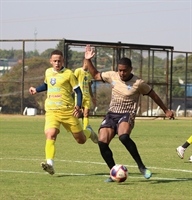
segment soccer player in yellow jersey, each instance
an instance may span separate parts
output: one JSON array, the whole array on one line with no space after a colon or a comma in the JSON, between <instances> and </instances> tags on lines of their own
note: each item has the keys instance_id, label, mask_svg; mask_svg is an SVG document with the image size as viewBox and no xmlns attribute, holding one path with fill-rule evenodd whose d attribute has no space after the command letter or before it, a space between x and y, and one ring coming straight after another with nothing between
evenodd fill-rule
<instances>
[{"instance_id":1,"label":"soccer player in yellow jersey","mask_svg":"<svg viewBox=\"0 0 192 200\"><path fill-rule=\"evenodd\" d=\"M95 80L101 80L104 82L109 83L112 87L112 91L111 100L108 112L105 117L100 126L99 131L99 139L98 143L101 154L110 170L115 164L115 162L113 158L113 154L109 146L110 142L114 137L117 134L121 142L125 147L137 164L139 170L147 180L153 175L146 167L142 161L138 151L135 143L130 136L131 132L134 127L134 122L138 105L139 95L147 95L155 101L155 103L159 105L164 112L166 116L170 119L174 117L172 111L165 106L160 98L150 86L138 77L131 73L132 69L132 61L128 58L121 58L118 62L117 72L115 71L108 71L100 73L92 64L91 59L94 55L94 49L87 45L85 51L85 58L87 61L88 69ZM105 182L113 182L112 178L108 178Z\"/></svg>"},{"instance_id":2,"label":"soccer player in yellow jersey","mask_svg":"<svg viewBox=\"0 0 192 200\"><path fill-rule=\"evenodd\" d=\"M86 61L84 58L83 62L83 66L81 68L77 68L74 72L74 73L78 80L79 84L80 87L82 92L83 98L82 102L83 118L83 128L86 129L86 128L89 124L89 110L90 112L91 101L90 101L92 98L93 105L96 106L96 100L93 95L92 91L91 84L92 77L88 70L87 63L86 65Z\"/></svg>"},{"instance_id":3,"label":"soccer player in yellow jersey","mask_svg":"<svg viewBox=\"0 0 192 200\"><path fill-rule=\"evenodd\" d=\"M51 54L50 61L52 67L47 69L45 73L45 78L44 83L40 86L36 88L32 87L29 88L29 92L33 95L38 92L47 91L47 97L45 103L45 112L46 110L45 119L45 127L44 127L46 139L45 149L46 161L41 163L42 168L50 174L53 175L55 172L53 167L54 163L55 147L55 142L60 130L61 123L65 129L69 132L71 132L76 141L80 144L84 144L89 137L95 143L99 142L96 134L90 126L85 130L83 130L79 120L80 111L82 102L82 93L77 80L74 74L71 70L64 67L64 60L62 52L58 50L54 50ZM77 95L77 103L76 106L73 97L72 99L71 91L75 91Z\"/></svg>"},{"instance_id":4,"label":"soccer player in yellow jersey","mask_svg":"<svg viewBox=\"0 0 192 200\"><path fill-rule=\"evenodd\" d=\"M177 153L180 158L183 159L184 157L185 150L192 144L192 135L191 135L182 146L177 147L176 150ZM189 162L192 162L192 154L189 159Z\"/></svg>"}]
</instances>

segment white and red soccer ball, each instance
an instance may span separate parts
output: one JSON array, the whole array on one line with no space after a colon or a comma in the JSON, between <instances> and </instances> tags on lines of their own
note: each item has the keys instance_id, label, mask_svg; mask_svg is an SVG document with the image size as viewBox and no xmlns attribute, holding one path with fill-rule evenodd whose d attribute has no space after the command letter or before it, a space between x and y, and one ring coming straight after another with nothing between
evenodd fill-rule
<instances>
[{"instance_id":1,"label":"white and red soccer ball","mask_svg":"<svg viewBox=\"0 0 192 200\"><path fill-rule=\"evenodd\" d=\"M128 175L128 169L123 165L115 165L110 171L110 177L111 177L113 181L118 182L123 182L127 179Z\"/></svg>"}]
</instances>

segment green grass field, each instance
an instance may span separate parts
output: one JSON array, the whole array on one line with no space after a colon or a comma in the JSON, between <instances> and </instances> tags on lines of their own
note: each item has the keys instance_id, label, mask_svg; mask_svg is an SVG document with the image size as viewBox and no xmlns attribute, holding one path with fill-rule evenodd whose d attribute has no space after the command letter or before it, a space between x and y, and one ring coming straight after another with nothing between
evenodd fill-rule
<instances>
[{"instance_id":1,"label":"green grass field","mask_svg":"<svg viewBox=\"0 0 192 200\"><path fill-rule=\"evenodd\" d=\"M129 177L124 183L105 183L104 181L109 175L109 171L101 156L97 145L88 140L86 144L82 145L76 143L71 134L66 132L62 127L57 140L56 145L55 168L56 174L52 176L46 173L40 168L40 164L44 159L44 151L45 137L43 132L44 122L44 116L22 116L0 115L0 199L3 200L99 200L129 200L184 200L192 198L192 163L187 162L189 157L192 153L192 146L187 149L183 160L178 157L175 150L177 146L183 144L188 137L192 134L192 118L188 119L162 120L141 120L137 119L132 135L132 139L136 142L138 149L145 164L153 173L152 179L147 180L140 174L135 163L117 137L115 137L110 145L113 151L115 160L117 164L123 164L128 167ZM90 123L95 130L97 130L102 119L99 118L95 119L90 118Z\"/></svg>"}]
</instances>

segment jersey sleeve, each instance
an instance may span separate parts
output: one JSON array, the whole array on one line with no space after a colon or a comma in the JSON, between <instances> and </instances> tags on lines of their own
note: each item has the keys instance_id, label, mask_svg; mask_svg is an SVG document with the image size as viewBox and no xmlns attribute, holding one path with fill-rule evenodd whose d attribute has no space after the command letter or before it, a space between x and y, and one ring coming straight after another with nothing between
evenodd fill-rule
<instances>
[{"instance_id":1,"label":"jersey sleeve","mask_svg":"<svg viewBox=\"0 0 192 200\"><path fill-rule=\"evenodd\" d=\"M79 72L78 68L74 71L74 74L77 78L78 76L78 70Z\"/></svg>"},{"instance_id":2,"label":"jersey sleeve","mask_svg":"<svg viewBox=\"0 0 192 200\"><path fill-rule=\"evenodd\" d=\"M101 77L104 82L111 83L112 79L112 76L116 73L112 71L106 71L108 72L103 72L101 73Z\"/></svg>"},{"instance_id":3,"label":"jersey sleeve","mask_svg":"<svg viewBox=\"0 0 192 200\"><path fill-rule=\"evenodd\" d=\"M79 86L77 78L73 72L71 72L69 80L71 85L73 89L76 89L78 86L79 88Z\"/></svg>"},{"instance_id":4,"label":"jersey sleeve","mask_svg":"<svg viewBox=\"0 0 192 200\"><path fill-rule=\"evenodd\" d=\"M141 78L139 81L139 85L138 89L141 94L146 95L153 89L143 80Z\"/></svg>"}]
</instances>

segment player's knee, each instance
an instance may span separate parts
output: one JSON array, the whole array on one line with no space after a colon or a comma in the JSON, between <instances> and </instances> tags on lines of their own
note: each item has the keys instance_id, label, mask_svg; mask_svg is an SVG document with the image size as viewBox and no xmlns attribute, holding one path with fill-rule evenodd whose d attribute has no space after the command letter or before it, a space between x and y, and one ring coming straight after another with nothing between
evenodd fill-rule
<instances>
[{"instance_id":1,"label":"player's knee","mask_svg":"<svg viewBox=\"0 0 192 200\"><path fill-rule=\"evenodd\" d=\"M48 129L45 131L46 139L55 140L56 140L58 133L59 135L59 130L57 129L51 128L53 129Z\"/></svg>"},{"instance_id":2,"label":"player's knee","mask_svg":"<svg viewBox=\"0 0 192 200\"><path fill-rule=\"evenodd\" d=\"M123 135L119 136L119 140L124 144L130 140L130 138L128 134L121 134Z\"/></svg>"},{"instance_id":3,"label":"player's knee","mask_svg":"<svg viewBox=\"0 0 192 200\"><path fill-rule=\"evenodd\" d=\"M86 139L78 139L80 138L76 139L77 143L82 144L84 144L86 141Z\"/></svg>"},{"instance_id":4,"label":"player's knee","mask_svg":"<svg viewBox=\"0 0 192 200\"><path fill-rule=\"evenodd\" d=\"M82 144L84 144L86 141L86 136L84 134L80 135L81 134L75 134L74 137L77 142L77 143Z\"/></svg>"}]
</instances>

